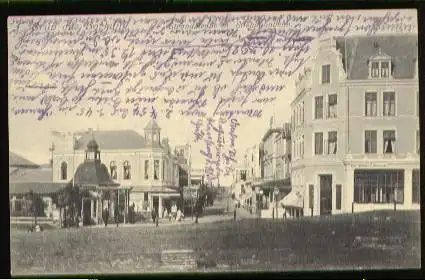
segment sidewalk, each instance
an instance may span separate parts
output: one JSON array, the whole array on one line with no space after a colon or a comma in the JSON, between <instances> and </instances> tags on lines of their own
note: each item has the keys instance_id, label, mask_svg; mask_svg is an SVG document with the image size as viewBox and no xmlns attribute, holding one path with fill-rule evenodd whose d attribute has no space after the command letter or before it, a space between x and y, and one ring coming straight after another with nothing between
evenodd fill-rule
<instances>
[{"instance_id":1,"label":"sidewalk","mask_svg":"<svg viewBox=\"0 0 425 280\"><path fill-rule=\"evenodd\" d=\"M220 221L224 221L233 219L233 216L227 215L211 215L209 216L203 216L198 218L198 222L199 224L219 222ZM190 217L185 217L185 219L179 222L177 221L170 221L167 219L160 219L158 225L158 226L162 227L167 226L178 226L185 225L194 224L195 220L195 216L193 219L189 216ZM156 224L151 221L147 222L141 223L135 223L133 224L129 223L125 224L121 223L120 222L119 227L156 227ZM93 227L98 228L105 227L105 225L103 224L99 224L97 225L87 226L89 227ZM107 228L108 227L116 227L116 224L108 224Z\"/></svg>"}]
</instances>

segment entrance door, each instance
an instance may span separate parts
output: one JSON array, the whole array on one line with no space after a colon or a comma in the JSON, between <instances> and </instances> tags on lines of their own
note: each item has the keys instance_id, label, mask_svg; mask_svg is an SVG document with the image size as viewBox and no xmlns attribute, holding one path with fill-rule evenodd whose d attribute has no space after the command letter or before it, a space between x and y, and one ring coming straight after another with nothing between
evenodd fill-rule
<instances>
[{"instance_id":1,"label":"entrance door","mask_svg":"<svg viewBox=\"0 0 425 280\"><path fill-rule=\"evenodd\" d=\"M155 196L152 197L153 201L152 199L153 205L153 207L157 212L159 208L159 197Z\"/></svg>"},{"instance_id":2,"label":"entrance door","mask_svg":"<svg viewBox=\"0 0 425 280\"><path fill-rule=\"evenodd\" d=\"M84 205L83 214L83 225L90 225L91 223L91 200L86 199L86 200L83 201Z\"/></svg>"},{"instance_id":3,"label":"entrance door","mask_svg":"<svg viewBox=\"0 0 425 280\"><path fill-rule=\"evenodd\" d=\"M320 175L320 215L330 215L332 212L332 175Z\"/></svg>"}]
</instances>

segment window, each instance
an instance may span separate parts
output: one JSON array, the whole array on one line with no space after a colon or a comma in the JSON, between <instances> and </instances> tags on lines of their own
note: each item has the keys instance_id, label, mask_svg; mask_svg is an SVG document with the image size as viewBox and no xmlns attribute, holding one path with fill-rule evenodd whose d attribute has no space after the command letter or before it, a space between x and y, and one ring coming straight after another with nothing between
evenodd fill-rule
<instances>
[{"instance_id":1,"label":"window","mask_svg":"<svg viewBox=\"0 0 425 280\"><path fill-rule=\"evenodd\" d=\"M395 131L393 130L385 130L387 131L383 131L383 135L384 153L394 153L395 151Z\"/></svg>"},{"instance_id":2,"label":"window","mask_svg":"<svg viewBox=\"0 0 425 280\"><path fill-rule=\"evenodd\" d=\"M377 131L374 131L369 130L365 131L365 153L377 153Z\"/></svg>"},{"instance_id":3,"label":"window","mask_svg":"<svg viewBox=\"0 0 425 280\"><path fill-rule=\"evenodd\" d=\"M336 210L341 210L342 198L342 186L341 184L337 184L336 187Z\"/></svg>"},{"instance_id":4,"label":"window","mask_svg":"<svg viewBox=\"0 0 425 280\"><path fill-rule=\"evenodd\" d=\"M357 203L394 203L394 201L398 203L403 203L404 199L404 170L355 170L354 177L354 201Z\"/></svg>"},{"instance_id":5,"label":"window","mask_svg":"<svg viewBox=\"0 0 425 280\"><path fill-rule=\"evenodd\" d=\"M61 180L67 180L67 164L66 162L62 162L61 165Z\"/></svg>"},{"instance_id":6,"label":"window","mask_svg":"<svg viewBox=\"0 0 425 280\"><path fill-rule=\"evenodd\" d=\"M144 165L144 179L147 180L149 179L149 160L145 160Z\"/></svg>"},{"instance_id":7,"label":"window","mask_svg":"<svg viewBox=\"0 0 425 280\"><path fill-rule=\"evenodd\" d=\"M162 164L162 175L161 173L162 177L162 180L164 180L165 172L165 162L163 159Z\"/></svg>"},{"instance_id":8,"label":"window","mask_svg":"<svg viewBox=\"0 0 425 280\"><path fill-rule=\"evenodd\" d=\"M337 116L337 94L330 94L328 97L328 118L336 118Z\"/></svg>"},{"instance_id":9,"label":"window","mask_svg":"<svg viewBox=\"0 0 425 280\"><path fill-rule=\"evenodd\" d=\"M245 181L246 179L246 171L241 171L240 175L241 173L240 177L241 175L240 179L241 177L241 180Z\"/></svg>"},{"instance_id":10,"label":"window","mask_svg":"<svg viewBox=\"0 0 425 280\"><path fill-rule=\"evenodd\" d=\"M371 77L374 78L378 78L379 76L379 62L375 62L377 61L371 63Z\"/></svg>"},{"instance_id":11,"label":"window","mask_svg":"<svg viewBox=\"0 0 425 280\"><path fill-rule=\"evenodd\" d=\"M328 154L336 154L337 150L337 132L335 131L331 131L329 132L328 133Z\"/></svg>"},{"instance_id":12,"label":"window","mask_svg":"<svg viewBox=\"0 0 425 280\"><path fill-rule=\"evenodd\" d=\"M378 59L376 59L376 58L369 63L369 74L371 78L389 78L391 75L391 68L392 66L390 58L386 58L382 59L382 57Z\"/></svg>"},{"instance_id":13,"label":"window","mask_svg":"<svg viewBox=\"0 0 425 280\"><path fill-rule=\"evenodd\" d=\"M158 180L159 178L159 160L154 160L154 180Z\"/></svg>"},{"instance_id":14,"label":"window","mask_svg":"<svg viewBox=\"0 0 425 280\"><path fill-rule=\"evenodd\" d=\"M323 96L319 96L315 97L315 119L322 119L323 117Z\"/></svg>"},{"instance_id":15,"label":"window","mask_svg":"<svg viewBox=\"0 0 425 280\"><path fill-rule=\"evenodd\" d=\"M412 170L412 203L420 203L420 173L419 169L414 169L416 170Z\"/></svg>"},{"instance_id":16,"label":"window","mask_svg":"<svg viewBox=\"0 0 425 280\"><path fill-rule=\"evenodd\" d=\"M418 129L416 132L416 153L419 154L420 154L420 132Z\"/></svg>"},{"instance_id":17,"label":"window","mask_svg":"<svg viewBox=\"0 0 425 280\"><path fill-rule=\"evenodd\" d=\"M130 180L131 178L131 167L128 161L124 161L123 169L124 173L124 180Z\"/></svg>"},{"instance_id":18,"label":"window","mask_svg":"<svg viewBox=\"0 0 425 280\"><path fill-rule=\"evenodd\" d=\"M302 110L301 119L301 123L304 123L304 102L303 100L301 104Z\"/></svg>"},{"instance_id":19,"label":"window","mask_svg":"<svg viewBox=\"0 0 425 280\"><path fill-rule=\"evenodd\" d=\"M384 92L383 95L383 116L395 116L395 93L393 92Z\"/></svg>"},{"instance_id":20,"label":"window","mask_svg":"<svg viewBox=\"0 0 425 280\"><path fill-rule=\"evenodd\" d=\"M315 133L315 154L318 155L323 154L323 133L321 132L317 133Z\"/></svg>"},{"instance_id":21,"label":"window","mask_svg":"<svg viewBox=\"0 0 425 280\"><path fill-rule=\"evenodd\" d=\"M389 71L390 73L389 66L389 62L385 61L386 62L381 62L381 77L384 78L388 78L389 76Z\"/></svg>"},{"instance_id":22,"label":"window","mask_svg":"<svg viewBox=\"0 0 425 280\"><path fill-rule=\"evenodd\" d=\"M322 68L322 84L329 84L330 82L330 66L328 63L327 65L323 65Z\"/></svg>"},{"instance_id":23,"label":"window","mask_svg":"<svg viewBox=\"0 0 425 280\"><path fill-rule=\"evenodd\" d=\"M365 95L365 116L377 116L377 93L375 92L367 92Z\"/></svg>"},{"instance_id":24,"label":"window","mask_svg":"<svg viewBox=\"0 0 425 280\"><path fill-rule=\"evenodd\" d=\"M145 192L144 195L144 200L145 202L148 201L148 192Z\"/></svg>"},{"instance_id":25,"label":"window","mask_svg":"<svg viewBox=\"0 0 425 280\"><path fill-rule=\"evenodd\" d=\"M116 180L117 178L117 165L115 161L111 161L110 164L110 170L111 178Z\"/></svg>"},{"instance_id":26,"label":"window","mask_svg":"<svg viewBox=\"0 0 425 280\"><path fill-rule=\"evenodd\" d=\"M309 208L312 209L314 208L314 185L309 185Z\"/></svg>"}]
</instances>

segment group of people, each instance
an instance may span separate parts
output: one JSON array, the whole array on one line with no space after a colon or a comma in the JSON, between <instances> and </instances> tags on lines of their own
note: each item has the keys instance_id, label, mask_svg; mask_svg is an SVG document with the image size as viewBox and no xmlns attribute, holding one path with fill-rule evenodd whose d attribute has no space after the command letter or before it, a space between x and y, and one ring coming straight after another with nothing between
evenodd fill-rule
<instances>
[{"instance_id":1,"label":"group of people","mask_svg":"<svg viewBox=\"0 0 425 280\"><path fill-rule=\"evenodd\" d=\"M164 208L162 215L163 218L168 218L170 222L171 221L173 220L176 221L181 221L184 219L184 215L182 211L175 204L171 207L170 212L169 212L167 208ZM152 221L157 224L158 224L159 217L159 213L158 209L154 208L153 208L151 212L152 217Z\"/></svg>"}]
</instances>

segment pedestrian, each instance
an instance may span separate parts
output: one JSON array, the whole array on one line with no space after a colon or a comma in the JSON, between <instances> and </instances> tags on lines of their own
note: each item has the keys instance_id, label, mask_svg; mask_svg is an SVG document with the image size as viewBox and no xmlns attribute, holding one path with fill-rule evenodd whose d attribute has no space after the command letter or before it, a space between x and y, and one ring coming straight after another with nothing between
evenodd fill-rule
<instances>
[{"instance_id":1,"label":"pedestrian","mask_svg":"<svg viewBox=\"0 0 425 280\"><path fill-rule=\"evenodd\" d=\"M153 222L154 224L156 220L156 210L154 206L152 209L152 210L151 214Z\"/></svg>"},{"instance_id":2,"label":"pedestrian","mask_svg":"<svg viewBox=\"0 0 425 280\"><path fill-rule=\"evenodd\" d=\"M233 216L234 214L234 220L236 220L236 207L234 210Z\"/></svg>"},{"instance_id":3,"label":"pedestrian","mask_svg":"<svg viewBox=\"0 0 425 280\"><path fill-rule=\"evenodd\" d=\"M108 210L110 209L106 208L103 210L103 218L105 226L106 227L107 227L109 216L109 212Z\"/></svg>"},{"instance_id":4,"label":"pedestrian","mask_svg":"<svg viewBox=\"0 0 425 280\"><path fill-rule=\"evenodd\" d=\"M115 208L114 215L114 217L116 225L116 227L119 227L119 210L117 205Z\"/></svg>"},{"instance_id":5,"label":"pedestrian","mask_svg":"<svg viewBox=\"0 0 425 280\"><path fill-rule=\"evenodd\" d=\"M156 222L156 227L158 227L159 219L159 211L155 211L156 213L156 220L155 218Z\"/></svg>"}]
</instances>

